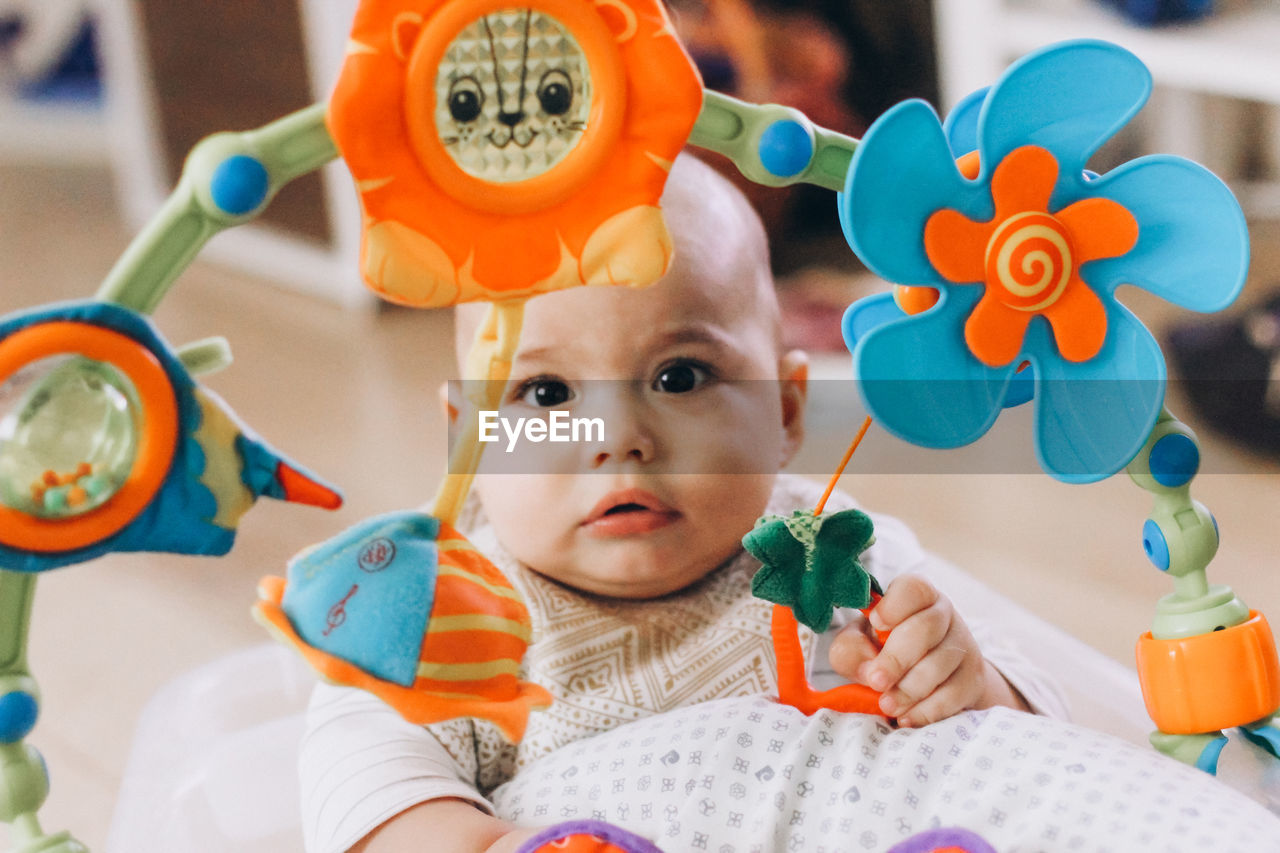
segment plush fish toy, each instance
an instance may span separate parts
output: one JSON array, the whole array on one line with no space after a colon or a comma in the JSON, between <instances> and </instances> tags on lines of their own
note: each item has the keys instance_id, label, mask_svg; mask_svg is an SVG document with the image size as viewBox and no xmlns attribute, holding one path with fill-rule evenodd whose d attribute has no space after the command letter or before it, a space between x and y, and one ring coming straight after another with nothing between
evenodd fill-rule
<instances>
[{"instance_id":1,"label":"plush fish toy","mask_svg":"<svg viewBox=\"0 0 1280 853\"><path fill-rule=\"evenodd\" d=\"M328 542L304 551L289 564L286 578L268 577L261 582L254 616L277 637L297 649L321 676L334 683L362 688L384 700L411 723L427 724L459 717L474 717L492 721L513 743L522 738L531 710L549 707L553 698L545 689L519 678L520 665L530 639L530 618L524 602L505 577L452 526L422 512L398 512L369 519Z\"/></svg>"}]
</instances>

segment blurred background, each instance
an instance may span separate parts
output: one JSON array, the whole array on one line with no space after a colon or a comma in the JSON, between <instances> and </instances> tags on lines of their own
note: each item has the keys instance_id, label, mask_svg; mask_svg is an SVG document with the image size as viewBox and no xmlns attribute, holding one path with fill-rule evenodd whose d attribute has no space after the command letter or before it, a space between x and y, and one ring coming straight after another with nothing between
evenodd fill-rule
<instances>
[{"instance_id":1,"label":"blurred background","mask_svg":"<svg viewBox=\"0 0 1280 853\"><path fill-rule=\"evenodd\" d=\"M445 420L435 392L453 373L449 312L418 312L379 305L356 279L358 211L348 174L339 163L284 190L260 222L217 237L155 314L160 329L175 345L215 334L229 338L237 362L207 382L268 440L345 489L348 504L336 514L283 505L261 505L246 517L235 551L219 561L136 555L110 557L42 577L33 615L30 661L44 691L45 715L33 736L55 772L45 821L101 848L141 707L160 686L192 667L265 640L247 614L259 576L281 572L290 554L372 514L427 501L445 464ZM1268 0L670 0L674 19L709 86L749 100L794 105L824 126L857 136L886 108L907 97L924 98L943 111L1030 48L1066 37L1100 37L1130 47L1151 67L1158 87L1149 107L1093 164L1098 171L1147 151L1184 154L1210 166L1236 189L1249 219L1255 252L1250 282L1234 309L1214 317L1191 316L1135 291L1120 295L1161 340L1175 375L1220 379L1171 385L1169 407L1201 435L1206 469L1192 491L1220 520L1224 544L1210 572L1253 606L1280 619L1276 529L1280 505L1280 94L1280 4ZM55 300L87 297L176 181L186 151L209 132L254 127L325 97L341 62L354 0L272 0L194 5L186 0L0 0L0 314ZM910 474L860 473L860 463L904 448L873 430L842 483L869 507L906 517L927 544L991 586L1125 665L1166 583L1142 556L1140 532L1150 499L1121 475L1091 486L1068 487L1037 473L929 473L931 458L919 450ZM849 301L886 287L862 270L838 231L832 193L808 187L768 192L742 182L768 225L789 341L812 351L819 377L849 375L837 320ZM804 471L830 470L848 435L837 425L809 444Z\"/></svg>"}]
</instances>

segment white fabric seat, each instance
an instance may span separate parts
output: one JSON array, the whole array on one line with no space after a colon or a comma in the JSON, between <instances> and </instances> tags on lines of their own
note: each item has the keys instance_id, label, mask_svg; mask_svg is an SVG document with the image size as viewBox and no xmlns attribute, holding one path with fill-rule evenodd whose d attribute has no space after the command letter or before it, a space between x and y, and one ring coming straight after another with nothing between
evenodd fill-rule
<instances>
[{"instance_id":1,"label":"white fabric seat","mask_svg":"<svg viewBox=\"0 0 1280 853\"><path fill-rule=\"evenodd\" d=\"M295 654L277 645L264 644L210 663L171 682L151 700L140 719L106 847L107 853L225 853L289 853L301 850L296 764L304 710L315 678ZM1057 677L1067 693L1074 722L1143 746L1152 727L1144 709L1135 672L1037 617L981 583L947 566L950 576L936 578L963 611L978 612L1010 637L1032 661ZM1221 759L1219 778L1280 814L1280 765L1246 742L1235 737Z\"/></svg>"}]
</instances>

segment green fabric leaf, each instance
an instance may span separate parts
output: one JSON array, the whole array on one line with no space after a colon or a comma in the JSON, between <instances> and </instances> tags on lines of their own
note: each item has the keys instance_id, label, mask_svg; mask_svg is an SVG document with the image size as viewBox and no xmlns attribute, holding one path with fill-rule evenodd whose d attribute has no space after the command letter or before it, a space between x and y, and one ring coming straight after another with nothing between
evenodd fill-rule
<instances>
[{"instance_id":1,"label":"green fabric leaf","mask_svg":"<svg viewBox=\"0 0 1280 853\"><path fill-rule=\"evenodd\" d=\"M791 608L797 620L819 633L830 627L834 607L866 608L870 603L872 590L879 594L880 587L863 568L858 558L873 540L873 524L865 514L855 509L817 515L801 510L788 517L766 516L757 521L755 528L743 538L743 546L763 564L752 580L752 591L756 596Z\"/></svg>"}]
</instances>

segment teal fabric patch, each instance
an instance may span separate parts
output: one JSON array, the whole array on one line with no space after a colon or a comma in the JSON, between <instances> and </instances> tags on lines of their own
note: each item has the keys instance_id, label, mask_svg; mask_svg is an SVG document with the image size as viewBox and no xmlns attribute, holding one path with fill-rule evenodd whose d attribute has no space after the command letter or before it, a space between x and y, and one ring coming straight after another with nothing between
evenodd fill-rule
<instances>
[{"instance_id":1,"label":"teal fabric patch","mask_svg":"<svg viewBox=\"0 0 1280 853\"><path fill-rule=\"evenodd\" d=\"M433 517L415 512L401 512L375 517L296 557L288 567L283 609L302 640L315 648L346 661L379 678L407 687L414 683L425 631L433 604L438 561L437 539L441 523Z\"/></svg>"}]
</instances>

